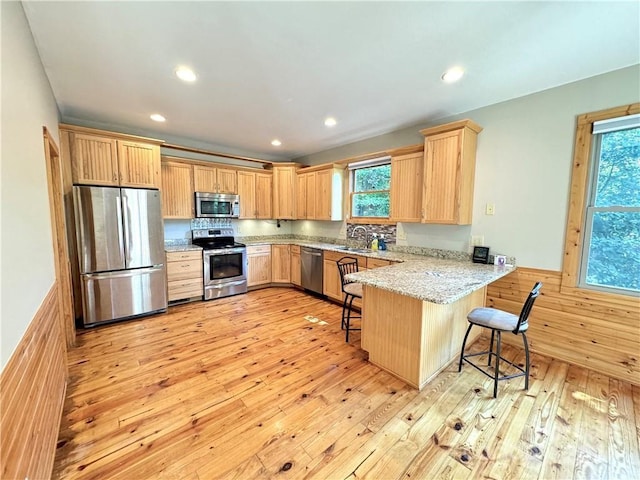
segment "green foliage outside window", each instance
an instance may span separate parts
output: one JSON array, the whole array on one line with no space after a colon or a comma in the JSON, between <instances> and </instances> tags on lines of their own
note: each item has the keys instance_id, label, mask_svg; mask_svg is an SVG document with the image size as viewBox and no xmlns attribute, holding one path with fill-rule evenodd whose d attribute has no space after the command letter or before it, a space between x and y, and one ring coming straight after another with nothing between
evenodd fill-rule
<instances>
[{"instance_id":1,"label":"green foliage outside window","mask_svg":"<svg viewBox=\"0 0 640 480\"><path fill-rule=\"evenodd\" d=\"M389 192L391 175L391 164L385 164L376 166L361 168L353 171L352 217L389 217L390 196Z\"/></svg>"},{"instance_id":2,"label":"green foliage outside window","mask_svg":"<svg viewBox=\"0 0 640 480\"><path fill-rule=\"evenodd\" d=\"M586 264L585 284L640 292L640 127L600 134L599 156L595 181L595 190L591 196L593 201L587 211L587 230L590 234L585 243L587 259Z\"/></svg>"}]
</instances>

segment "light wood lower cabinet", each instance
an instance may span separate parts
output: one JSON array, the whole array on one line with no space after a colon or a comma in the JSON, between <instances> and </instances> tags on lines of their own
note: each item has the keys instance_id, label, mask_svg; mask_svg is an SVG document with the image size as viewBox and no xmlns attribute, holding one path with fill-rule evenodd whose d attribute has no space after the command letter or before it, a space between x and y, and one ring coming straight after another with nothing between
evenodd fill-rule
<instances>
[{"instance_id":1,"label":"light wood lower cabinet","mask_svg":"<svg viewBox=\"0 0 640 480\"><path fill-rule=\"evenodd\" d=\"M247 274L247 285L249 287L271 283L272 276L271 253L271 245L254 245L252 246L247 246L247 259L248 263Z\"/></svg>"},{"instance_id":2,"label":"light wood lower cabinet","mask_svg":"<svg viewBox=\"0 0 640 480\"><path fill-rule=\"evenodd\" d=\"M291 264L290 269L291 283L297 286L301 286L301 268L300 245L292 245L290 250L291 254Z\"/></svg>"},{"instance_id":3,"label":"light wood lower cabinet","mask_svg":"<svg viewBox=\"0 0 640 480\"><path fill-rule=\"evenodd\" d=\"M271 245L272 271L272 282L277 283L291 283L291 268L290 245Z\"/></svg>"},{"instance_id":4,"label":"light wood lower cabinet","mask_svg":"<svg viewBox=\"0 0 640 480\"><path fill-rule=\"evenodd\" d=\"M203 297L203 263L201 251L186 251L184 252L167 252L167 273L168 301L172 301L199 297Z\"/></svg>"}]
</instances>

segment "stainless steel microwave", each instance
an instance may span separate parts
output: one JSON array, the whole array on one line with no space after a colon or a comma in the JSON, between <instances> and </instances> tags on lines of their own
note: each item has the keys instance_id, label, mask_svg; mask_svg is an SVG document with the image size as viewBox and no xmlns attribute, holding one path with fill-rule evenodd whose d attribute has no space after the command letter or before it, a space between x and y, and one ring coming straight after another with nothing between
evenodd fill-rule
<instances>
[{"instance_id":1,"label":"stainless steel microwave","mask_svg":"<svg viewBox=\"0 0 640 480\"><path fill-rule=\"evenodd\" d=\"M239 218L239 195L198 192L195 193L196 215L197 218Z\"/></svg>"}]
</instances>

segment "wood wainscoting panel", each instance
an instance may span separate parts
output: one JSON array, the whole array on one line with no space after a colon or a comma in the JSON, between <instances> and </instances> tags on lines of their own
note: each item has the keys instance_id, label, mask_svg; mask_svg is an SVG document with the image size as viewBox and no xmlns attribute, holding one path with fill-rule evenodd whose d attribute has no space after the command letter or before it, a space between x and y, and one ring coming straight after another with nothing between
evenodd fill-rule
<instances>
[{"instance_id":1,"label":"wood wainscoting panel","mask_svg":"<svg viewBox=\"0 0 640 480\"><path fill-rule=\"evenodd\" d=\"M0 391L2 395L2 407L0 415L0 479L33 479L50 478L52 471L67 382L67 364L65 351L65 337L59 319L57 288L55 282L0 376Z\"/></svg>"},{"instance_id":2,"label":"wood wainscoting panel","mask_svg":"<svg viewBox=\"0 0 640 480\"><path fill-rule=\"evenodd\" d=\"M530 316L528 336L531 350L612 376L640 386L640 299L631 296L611 295L580 289L560 289L561 272L519 267L516 271L489 285L487 293L487 305L518 314L526 297L536 281L542 281L544 285ZM521 338L510 335L503 335L504 341L521 346Z\"/></svg>"}]
</instances>

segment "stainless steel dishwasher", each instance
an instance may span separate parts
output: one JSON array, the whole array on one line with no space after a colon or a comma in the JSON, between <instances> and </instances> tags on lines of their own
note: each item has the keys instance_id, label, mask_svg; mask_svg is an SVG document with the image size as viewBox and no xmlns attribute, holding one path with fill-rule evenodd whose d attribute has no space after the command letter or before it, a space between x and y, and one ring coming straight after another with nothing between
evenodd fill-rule
<instances>
[{"instance_id":1,"label":"stainless steel dishwasher","mask_svg":"<svg viewBox=\"0 0 640 480\"><path fill-rule=\"evenodd\" d=\"M301 281L302 287L311 291L321 294L323 293L323 253L321 249L306 247L301 247Z\"/></svg>"}]
</instances>

